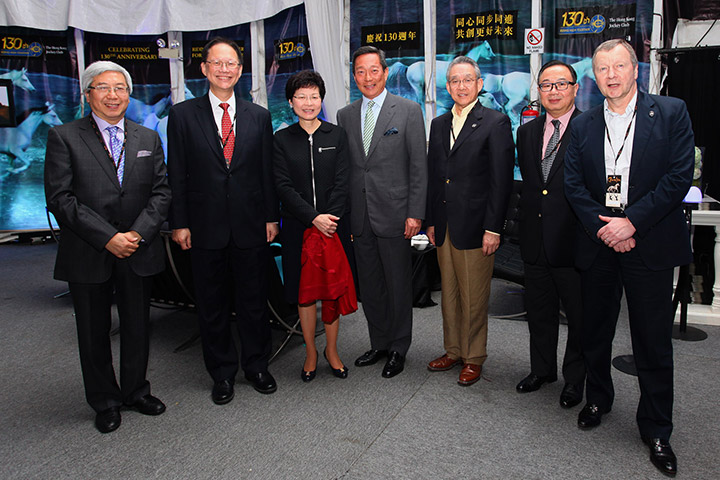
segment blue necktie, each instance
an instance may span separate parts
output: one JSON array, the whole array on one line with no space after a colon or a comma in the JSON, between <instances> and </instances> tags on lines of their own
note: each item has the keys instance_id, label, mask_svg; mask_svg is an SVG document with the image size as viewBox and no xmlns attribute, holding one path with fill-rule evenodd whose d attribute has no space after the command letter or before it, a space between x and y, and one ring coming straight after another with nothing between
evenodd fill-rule
<instances>
[{"instance_id":1,"label":"blue necktie","mask_svg":"<svg viewBox=\"0 0 720 480\"><path fill-rule=\"evenodd\" d=\"M115 163L118 181L122 185L124 170L124 153L121 157L122 145L122 141L117 137L117 133L120 127L114 126L110 126L105 129L108 131L110 139L110 148L112 157Z\"/></svg>"}]
</instances>

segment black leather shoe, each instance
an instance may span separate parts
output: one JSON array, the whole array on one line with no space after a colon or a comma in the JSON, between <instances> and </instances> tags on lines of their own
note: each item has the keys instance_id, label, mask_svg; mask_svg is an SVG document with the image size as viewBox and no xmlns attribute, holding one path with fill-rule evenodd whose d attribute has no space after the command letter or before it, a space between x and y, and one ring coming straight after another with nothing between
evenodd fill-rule
<instances>
[{"instance_id":1,"label":"black leather shoe","mask_svg":"<svg viewBox=\"0 0 720 480\"><path fill-rule=\"evenodd\" d=\"M583 391L582 387L578 387L577 385L566 383L564 387L560 396L560 402L561 407L568 409L573 407L577 405L582 401L583 395Z\"/></svg>"},{"instance_id":2,"label":"black leather shoe","mask_svg":"<svg viewBox=\"0 0 720 480\"><path fill-rule=\"evenodd\" d=\"M391 378L402 372L404 369L404 356L395 351L391 351L389 354L389 357L383 369L382 373L382 377L387 378Z\"/></svg>"},{"instance_id":3,"label":"black leather shoe","mask_svg":"<svg viewBox=\"0 0 720 480\"><path fill-rule=\"evenodd\" d=\"M96 416L95 423L96 428L102 433L109 433L117 429L121 423L120 407L111 407L101 412L98 412Z\"/></svg>"},{"instance_id":4,"label":"black leather shoe","mask_svg":"<svg viewBox=\"0 0 720 480\"><path fill-rule=\"evenodd\" d=\"M516 387L517 392L522 393L527 393L535 391L539 389L543 384L547 383L551 383L556 381L558 377L542 377L532 373L520 381Z\"/></svg>"},{"instance_id":5,"label":"black leather shoe","mask_svg":"<svg viewBox=\"0 0 720 480\"><path fill-rule=\"evenodd\" d=\"M269 372L261 372L254 374L245 374L246 381L247 380L253 384L254 389L260 393L267 394L273 393L277 390L277 386L275 380Z\"/></svg>"},{"instance_id":6,"label":"black leather shoe","mask_svg":"<svg viewBox=\"0 0 720 480\"><path fill-rule=\"evenodd\" d=\"M334 376L338 378L344 379L348 377L348 369L347 367L343 365L340 369L336 369L330 365L330 363L326 354L326 350L324 350L324 357L328 363L332 371Z\"/></svg>"},{"instance_id":7,"label":"black leather shoe","mask_svg":"<svg viewBox=\"0 0 720 480\"><path fill-rule=\"evenodd\" d=\"M212 391L212 399L215 404L219 405L223 405L229 403L234 397L234 388L232 380L222 380L214 384Z\"/></svg>"},{"instance_id":8,"label":"black leather shoe","mask_svg":"<svg viewBox=\"0 0 720 480\"><path fill-rule=\"evenodd\" d=\"M600 425L602 415L611 411L609 408L604 408L597 405L588 403L583 408L579 414L578 419L578 428L586 430L591 429Z\"/></svg>"},{"instance_id":9,"label":"black leather shoe","mask_svg":"<svg viewBox=\"0 0 720 480\"><path fill-rule=\"evenodd\" d=\"M135 403L127 406L145 415L159 415L163 413L166 409L166 407L162 401L155 397L149 394L148 394L138 399Z\"/></svg>"},{"instance_id":10,"label":"black leather shoe","mask_svg":"<svg viewBox=\"0 0 720 480\"><path fill-rule=\"evenodd\" d=\"M317 364L317 351L316 353L316 368L313 370L309 371L305 371L303 365L303 369L301 371L301 378L303 382L308 382L312 381L315 377L316 376Z\"/></svg>"},{"instance_id":11,"label":"black leather shoe","mask_svg":"<svg viewBox=\"0 0 720 480\"><path fill-rule=\"evenodd\" d=\"M378 362L382 358L388 355L388 350L377 350L371 349L366 352L355 360L354 364L358 367L362 367L372 365Z\"/></svg>"},{"instance_id":12,"label":"black leather shoe","mask_svg":"<svg viewBox=\"0 0 720 480\"><path fill-rule=\"evenodd\" d=\"M674 477L677 473L677 459L668 441L657 438L650 438L642 437L643 442L649 446L650 450L650 459L653 464L659 471L668 476Z\"/></svg>"}]
</instances>

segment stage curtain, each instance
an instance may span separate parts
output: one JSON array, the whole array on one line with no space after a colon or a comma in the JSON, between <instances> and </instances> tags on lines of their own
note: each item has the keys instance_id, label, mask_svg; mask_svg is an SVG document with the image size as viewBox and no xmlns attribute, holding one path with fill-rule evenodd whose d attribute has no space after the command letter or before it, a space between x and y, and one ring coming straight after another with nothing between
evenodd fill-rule
<instances>
[{"instance_id":1,"label":"stage curtain","mask_svg":"<svg viewBox=\"0 0 720 480\"><path fill-rule=\"evenodd\" d=\"M4 0L0 5L0 25L30 27L43 30L65 31L70 26L87 31L114 34L161 34L171 30L180 31L190 31L213 30L251 22L271 17L283 10L303 3L303 0L220 0L196 2L185 0L127 0L119 2L115 0Z\"/></svg>"}]
</instances>

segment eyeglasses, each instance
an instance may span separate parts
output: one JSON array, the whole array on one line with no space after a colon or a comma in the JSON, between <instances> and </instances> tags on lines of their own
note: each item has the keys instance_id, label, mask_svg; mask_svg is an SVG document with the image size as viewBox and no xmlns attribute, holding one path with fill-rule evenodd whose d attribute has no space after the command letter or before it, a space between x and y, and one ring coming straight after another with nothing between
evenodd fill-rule
<instances>
[{"instance_id":1,"label":"eyeglasses","mask_svg":"<svg viewBox=\"0 0 720 480\"><path fill-rule=\"evenodd\" d=\"M463 79L453 79L448 82L449 83L451 87L455 88L459 86L461 84L466 87L469 87L476 83L478 79L476 78L465 78Z\"/></svg>"},{"instance_id":2,"label":"eyeglasses","mask_svg":"<svg viewBox=\"0 0 720 480\"><path fill-rule=\"evenodd\" d=\"M309 96L303 95L294 95L293 98L299 102L303 102L307 100L314 102L320 101L321 99L320 95L314 95L307 97Z\"/></svg>"},{"instance_id":3,"label":"eyeglasses","mask_svg":"<svg viewBox=\"0 0 720 480\"><path fill-rule=\"evenodd\" d=\"M209 60L204 62L217 70L223 66L230 70L234 70L240 67L240 62L233 60L224 61L218 60Z\"/></svg>"},{"instance_id":4,"label":"eyeglasses","mask_svg":"<svg viewBox=\"0 0 720 480\"><path fill-rule=\"evenodd\" d=\"M542 83L538 85L539 90L543 92L549 92L553 89L553 85L558 91L564 91L568 89L569 85L575 85L577 82L561 81L552 83L548 82Z\"/></svg>"},{"instance_id":5,"label":"eyeglasses","mask_svg":"<svg viewBox=\"0 0 720 480\"><path fill-rule=\"evenodd\" d=\"M91 90L95 90L101 94L105 95L111 92L115 92L118 95L123 95L128 94L129 90L128 86L114 86L114 87L107 85L100 85L96 86L92 86L86 87Z\"/></svg>"}]
</instances>

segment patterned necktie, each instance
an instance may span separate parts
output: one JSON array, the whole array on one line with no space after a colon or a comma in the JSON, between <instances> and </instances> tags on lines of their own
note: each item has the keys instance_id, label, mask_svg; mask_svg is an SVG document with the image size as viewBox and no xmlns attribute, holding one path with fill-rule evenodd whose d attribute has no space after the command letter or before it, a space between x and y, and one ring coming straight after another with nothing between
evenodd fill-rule
<instances>
[{"instance_id":1,"label":"patterned necktie","mask_svg":"<svg viewBox=\"0 0 720 480\"><path fill-rule=\"evenodd\" d=\"M369 150L374 130L375 125L375 121L373 107L376 103L372 100L370 100L367 105L363 130L363 143L365 154L367 155Z\"/></svg>"},{"instance_id":2,"label":"patterned necktie","mask_svg":"<svg viewBox=\"0 0 720 480\"><path fill-rule=\"evenodd\" d=\"M543 181L546 182L555 157L557 153L556 147L560 139L560 128L561 122L558 120L551 120L554 127L554 131L547 145L541 165Z\"/></svg>"},{"instance_id":3,"label":"patterned necktie","mask_svg":"<svg viewBox=\"0 0 720 480\"><path fill-rule=\"evenodd\" d=\"M223 146L224 158L225 158L227 167L229 167L233 155L235 140L235 136L232 128L232 124L228 110L230 104L221 102L220 107L224 110L221 122L222 131L221 133Z\"/></svg>"},{"instance_id":4,"label":"patterned necktie","mask_svg":"<svg viewBox=\"0 0 720 480\"><path fill-rule=\"evenodd\" d=\"M117 137L117 133L120 127L114 126L110 126L105 129L108 131L110 140L110 149L112 157L116 167L117 177L120 185L122 185L124 170L124 151L121 157L122 145L122 141Z\"/></svg>"}]
</instances>

